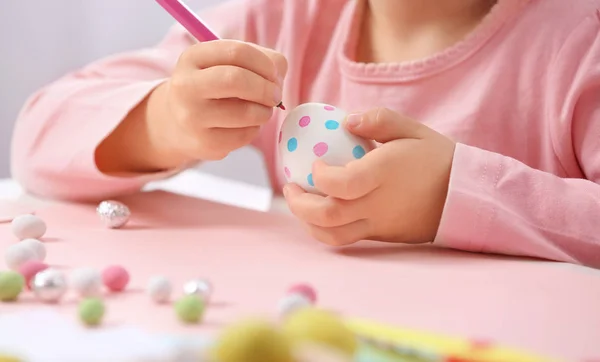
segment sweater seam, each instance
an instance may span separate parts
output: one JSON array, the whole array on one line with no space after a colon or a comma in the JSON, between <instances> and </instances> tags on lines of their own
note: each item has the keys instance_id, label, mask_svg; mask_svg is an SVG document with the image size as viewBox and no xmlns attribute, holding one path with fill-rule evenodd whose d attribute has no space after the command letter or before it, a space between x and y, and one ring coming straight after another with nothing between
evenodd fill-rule
<instances>
[{"instance_id":1,"label":"sweater seam","mask_svg":"<svg viewBox=\"0 0 600 362\"><path fill-rule=\"evenodd\" d=\"M558 60L563 54L567 45L570 41L574 33L582 27L588 25L588 20L595 17L597 25L600 24L600 9L596 9L595 14L587 16L584 21L578 24L568 35L553 58L548 68L549 70L549 74L555 74ZM557 135L557 130L550 126L551 143L552 145L552 150L564 175L568 175L567 167L565 165L564 156L560 150L559 145L564 144L564 141L560 135ZM551 112L547 107L546 111L546 115L548 122L552 122ZM572 123L572 119L568 120L563 120L562 107L561 112L558 116L558 121L568 121L568 123ZM573 133L569 132L564 134L563 137L571 137ZM550 108L550 105L546 106Z\"/></svg>"}]
</instances>

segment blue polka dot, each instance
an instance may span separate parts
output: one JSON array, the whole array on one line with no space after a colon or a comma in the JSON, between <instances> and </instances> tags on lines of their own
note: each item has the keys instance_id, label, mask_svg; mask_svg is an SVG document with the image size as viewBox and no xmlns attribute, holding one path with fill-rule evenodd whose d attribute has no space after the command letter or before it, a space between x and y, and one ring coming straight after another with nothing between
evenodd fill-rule
<instances>
[{"instance_id":1,"label":"blue polka dot","mask_svg":"<svg viewBox=\"0 0 600 362\"><path fill-rule=\"evenodd\" d=\"M292 152L296 150L298 146L298 142L296 138L290 138L287 143L287 145L288 151Z\"/></svg>"},{"instance_id":2,"label":"blue polka dot","mask_svg":"<svg viewBox=\"0 0 600 362\"><path fill-rule=\"evenodd\" d=\"M313 187L314 187L314 185L312 173L308 175L307 180L309 185Z\"/></svg>"},{"instance_id":3,"label":"blue polka dot","mask_svg":"<svg viewBox=\"0 0 600 362\"><path fill-rule=\"evenodd\" d=\"M357 159L359 159L363 157L366 153L363 147L359 145L354 148L352 152L354 157Z\"/></svg>"},{"instance_id":4,"label":"blue polka dot","mask_svg":"<svg viewBox=\"0 0 600 362\"><path fill-rule=\"evenodd\" d=\"M339 128L339 122L338 122L334 120L328 120L327 122L326 120L325 127L329 130L334 130Z\"/></svg>"}]
</instances>

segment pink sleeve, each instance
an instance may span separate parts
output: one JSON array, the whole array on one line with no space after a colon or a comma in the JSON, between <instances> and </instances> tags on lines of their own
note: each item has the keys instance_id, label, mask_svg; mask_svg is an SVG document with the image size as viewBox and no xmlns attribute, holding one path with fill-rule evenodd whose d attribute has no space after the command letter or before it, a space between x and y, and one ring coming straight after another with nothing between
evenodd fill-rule
<instances>
[{"instance_id":1,"label":"pink sleeve","mask_svg":"<svg viewBox=\"0 0 600 362\"><path fill-rule=\"evenodd\" d=\"M145 99L152 90L169 77L180 55L194 41L181 26L175 26L161 43L155 47L109 57L93 63L62 78L40 90L27 101L16 123L12 147L12 175L28 192L43 197L67 200L95 200L137 191L148 181L166 177L175 172L155 174L111 176L101 173L96 167L94 155L97 147L141 101ZM270 34L256 24L259 5L266 7L267 0L235 0L201 13L202 18L208 22L222 37L255 42L259 41L268 42Z\"/></svg>"},{"instance_id":2,"label":"pink sleeve","mask_svg":"<svg viewBox=\"0 0 600 362\"><path fill-rule=\"evenodd\" d=\"M515 159L461 144L456 149L448 197L436 242L450 247L477 252L486 252L535 257L600 267L600 36L598 18L594 18L594 24L588 22L575 31L570 42L564 46L556 62L548 93L548 119L551 129L554 146L552 157L556 157L568 174L579 174L581 178L563 178L531 168Z\"/></svg>"}]
</instances>

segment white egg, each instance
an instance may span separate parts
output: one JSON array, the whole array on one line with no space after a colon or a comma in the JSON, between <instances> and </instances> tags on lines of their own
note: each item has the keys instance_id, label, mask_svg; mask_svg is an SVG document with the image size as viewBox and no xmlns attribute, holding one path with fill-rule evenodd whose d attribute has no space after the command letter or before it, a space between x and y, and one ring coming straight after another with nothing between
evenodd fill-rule
<instances>
[{"instance_id":1,"label":"white egg","mask_svg":"<svg viewBox=\"0 0 600 362\"><path fill-rule=\"evenodd\" d=\"M71 286L77 293L81 297L97 297L101 295L102 285L102 279L100 271L96 269L88 267L82 267L72 271L69 280Z\"/></svg>"},{"instance_id":2,"label":"white egg","mask_svg":"<svg viewBox=\"0 0 600 362\"><path fill-rule=\"evenodd\" d=\"M292 110L286 117L281 126L278 143L281 165L287 181L297 184L308 192L320 194L319 190L315 188L312 175L312 165L319 158L329 165L336 166L343 166L352 161L361 158L368 152L375 148L375 144L371 141L363 139L352 134L344 128L343 122L347 115L345 111L330 105L321 103L305 103Z\"/></svg>"},{"instance_id":3,"label":"white egg","mask_svg":"<svg viewBox=\"0 0 600 362\"><path fill-rule=\"evenodd\" d=\"M47 229L45 222L38 216L29 214L25 214L14 218L11 224L13 234L20 240L28 239L29 238L36 239L40 239L45 233Z\"/></svg>"},{"instance_id":4,"label":"white egg","mask_svg":"<svg viewBox=\"0 0 600 362\"><path fill-rule=\"evenodd\" d=\"M172 285L168 278L161 276L156 276L151 278L148 282L147 288L147 292L151 299L157 303L165 303L169 301L172 291Z\"/></svg>"},{"instance_id":5,"label":"white egg","mask_svg":"<svg viewBox=\"0 0 600 362\"><path fill-rule=\"evenodd\" d=\"M33 249L28 246L21 243L17 243L9 246L5 252L5 261L8 268L13 270L17 270L25 263L33 260L37 260L37 254Z\"/></svg>"},{"instance_id":6,"label":"white egg","mask_svg":"<svg viewBox=\"0 0 600 362\"><path fill-rule=\"evenodd\" d=\"M40 241L36 239L30 239L25 239L19 243L33 250L36 255L36 259L43 262L45 260L47 253L45 245Z\"/></svg>"}]
</instances>

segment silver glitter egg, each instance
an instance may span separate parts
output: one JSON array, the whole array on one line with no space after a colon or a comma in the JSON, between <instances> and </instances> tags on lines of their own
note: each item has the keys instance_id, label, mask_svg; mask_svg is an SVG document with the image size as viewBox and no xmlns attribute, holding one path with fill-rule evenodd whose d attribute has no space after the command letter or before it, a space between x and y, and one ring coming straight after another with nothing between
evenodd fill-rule
<instances>
[{"instance_id":1,"label":"silver glitter egg","mask_svg":"<svg viewBox=\"0 0 600 362\"><path fill-rule=\"evenodd\" d=\"M64 274L56 269L50 268L36 274L31 284L31 287L36 297L43 302L54 303L59 301L63 297L67 290L67 280Z\"/></svg>"},{"instance_id":2,"label":"silver glitter egg","mask_svg":"<svg viewBox=\"0 0 600 362\"><path fill-rule=\"evenodd\" d=\"M196 295L200 297L205 301L208 302L212 294L213 290L212 284L208 280L204 279L195 279L188 282L184 284L183 290L185 295Z\"/></svg>"},{"instance_id":3,"label":"silver glitter egg","mask_svg":"<svg viewBox=\"0 0 600 362\"><path fill-rule=\"evenodd\" d=\"M120 202L111 200L107 200L100 203L96 209L97 213L101 220L107 227L112 228L119 228L125 225L129 220L131 213L128 207L124 204Z\"/></svg>"}]
</instances>

